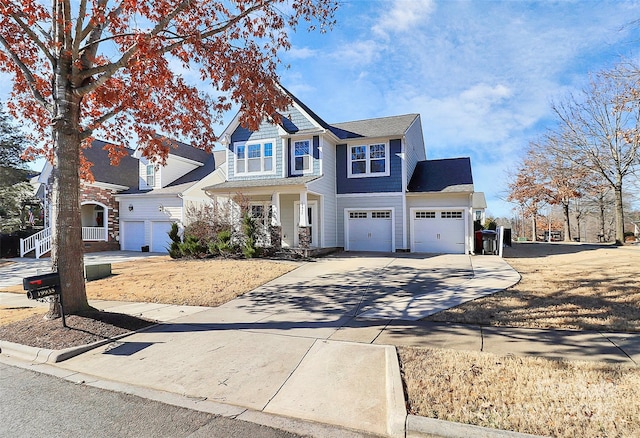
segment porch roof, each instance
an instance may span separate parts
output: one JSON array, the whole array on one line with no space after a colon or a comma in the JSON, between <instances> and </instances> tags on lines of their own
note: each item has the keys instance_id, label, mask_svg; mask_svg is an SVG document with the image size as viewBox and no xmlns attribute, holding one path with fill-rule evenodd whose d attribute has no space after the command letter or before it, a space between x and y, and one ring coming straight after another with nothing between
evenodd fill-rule
<instances>
[{"instance_id":1,"label":"porch roof","mask_svg":"<svg viewBox=\"0 0 640 438\"><path fill-rule=\"evenodd\" d=\"M293 177L281 178L261 179L226 181L221 183L203 188L203 190L210 192L229 192L230 190L268 187L305 185L310 182L319 178L319 176L291 176Z\"/></svg>"}]
</instances>

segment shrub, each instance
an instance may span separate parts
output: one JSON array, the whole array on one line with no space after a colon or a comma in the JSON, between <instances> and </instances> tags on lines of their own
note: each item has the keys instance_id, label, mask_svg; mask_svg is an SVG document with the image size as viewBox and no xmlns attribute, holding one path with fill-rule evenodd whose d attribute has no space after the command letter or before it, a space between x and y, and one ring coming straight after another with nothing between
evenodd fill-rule
<instances>
[{"instance_id":1,"label":"shrub","mask_svg":"<svg viewBox=\"0 0 640 438\"><path fill-rule=\"evenodd\" d=\"M182 242L179 232L178 224L174 222L171 227L171 229L168 233L169 237L171 240L171 244L168 250L170 257L174 259L181 258L183 255L180 246Z\"/></svg>"}]
</instances>

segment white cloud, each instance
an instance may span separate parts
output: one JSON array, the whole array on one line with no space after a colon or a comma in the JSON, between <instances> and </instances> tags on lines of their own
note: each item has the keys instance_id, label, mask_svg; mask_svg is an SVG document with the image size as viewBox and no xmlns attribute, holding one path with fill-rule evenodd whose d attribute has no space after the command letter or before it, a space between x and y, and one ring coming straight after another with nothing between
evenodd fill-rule
<instances>
[{"instance_id":1,"label":"white cloud","mask_svg":"<svg viewBox=\"0 0 640 438\"><path fill-rule=\"evenodd\" d=\"M317 56L317 51L307 47L293 47L286 52L286 56L292 60L307 59L312 57Z\"/></svg>"},{"instance_id":2,"label":"white cloud","mask_svg":"<svg viewBox=\"0 0 640 438\"><path fill-rule=\"evenodd\" d=\"M337 61L347 66L353 67L357 67L370 64L380 59L381 55L385 48L383 44L371 39L366 40L362 40L344 44L334 50L330 55L333 62Z\"/></svg>"},{"instance_id":3,"label":"white cloud","mask_svg":"<svg viewBox=\"0 0 640 438\"><path fill-rule=\"evenodd\" d=\"M397 0L387 3L380 3L385 4L393 3L390 9L382 12L377 22L372 28L374 33L382 36L386 36L390 33L405 32L417 27L424 26L432 12L435 10L435 4L433 0Z\"/></svg>"}]
</instances>

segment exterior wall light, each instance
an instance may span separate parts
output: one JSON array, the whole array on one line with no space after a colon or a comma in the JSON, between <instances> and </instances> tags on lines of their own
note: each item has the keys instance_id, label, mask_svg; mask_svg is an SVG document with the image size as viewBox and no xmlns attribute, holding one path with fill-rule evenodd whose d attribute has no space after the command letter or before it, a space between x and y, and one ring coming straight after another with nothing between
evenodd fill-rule
<instances>
[{"instance_id":1,"label":"exterior wall light","mask_svg":"<svg viewBox=\"0 0 640 438\"><path fill-rule=\"evenodd\" d=\"M134 210L134 208L132 204L129 204L128 209L130 212Z\"/></svg>"}]
</instances>

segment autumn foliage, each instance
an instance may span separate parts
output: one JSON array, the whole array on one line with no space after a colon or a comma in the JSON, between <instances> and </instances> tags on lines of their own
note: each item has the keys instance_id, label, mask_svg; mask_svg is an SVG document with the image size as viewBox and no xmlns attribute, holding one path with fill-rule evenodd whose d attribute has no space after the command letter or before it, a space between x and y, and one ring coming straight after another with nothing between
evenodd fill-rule
<instances>
[{"instance_id":1,"label":"autumn foliage","mask_svg":"<svg viewBox=\"0 0 640 438\"><path fill-rule=\"evenodd\" d=\"M31 122L37 145L27 151L29 156L44 155L54 164L54 207L55 211L54 246L60 254L54 257L63 282L63 292L79 296L79 304L67 298L71 310L87 306L82 281L82 247L74 246L73 239L80 241L79 174L90 180L90 164L82 157L82 148L90 146L92 138L99 136L110 143L109 152L114 165L128 151L127 146L139 146L144 157L163 163L170 149L163 135L177 137L209 151L216 140L215 127L234 103L242 107L242 125L255 129L266 115L278 120L278 111L287 106L289 100L278 85L279 52L290 47L289 35L301 24L324 31L333 25L336 0L239 0L219 1L197 0L55 0L47 2L32 0L0 0L0 71L11 75L13 88L7 107L15 117Z\"/></svg>"}]
</instances>

